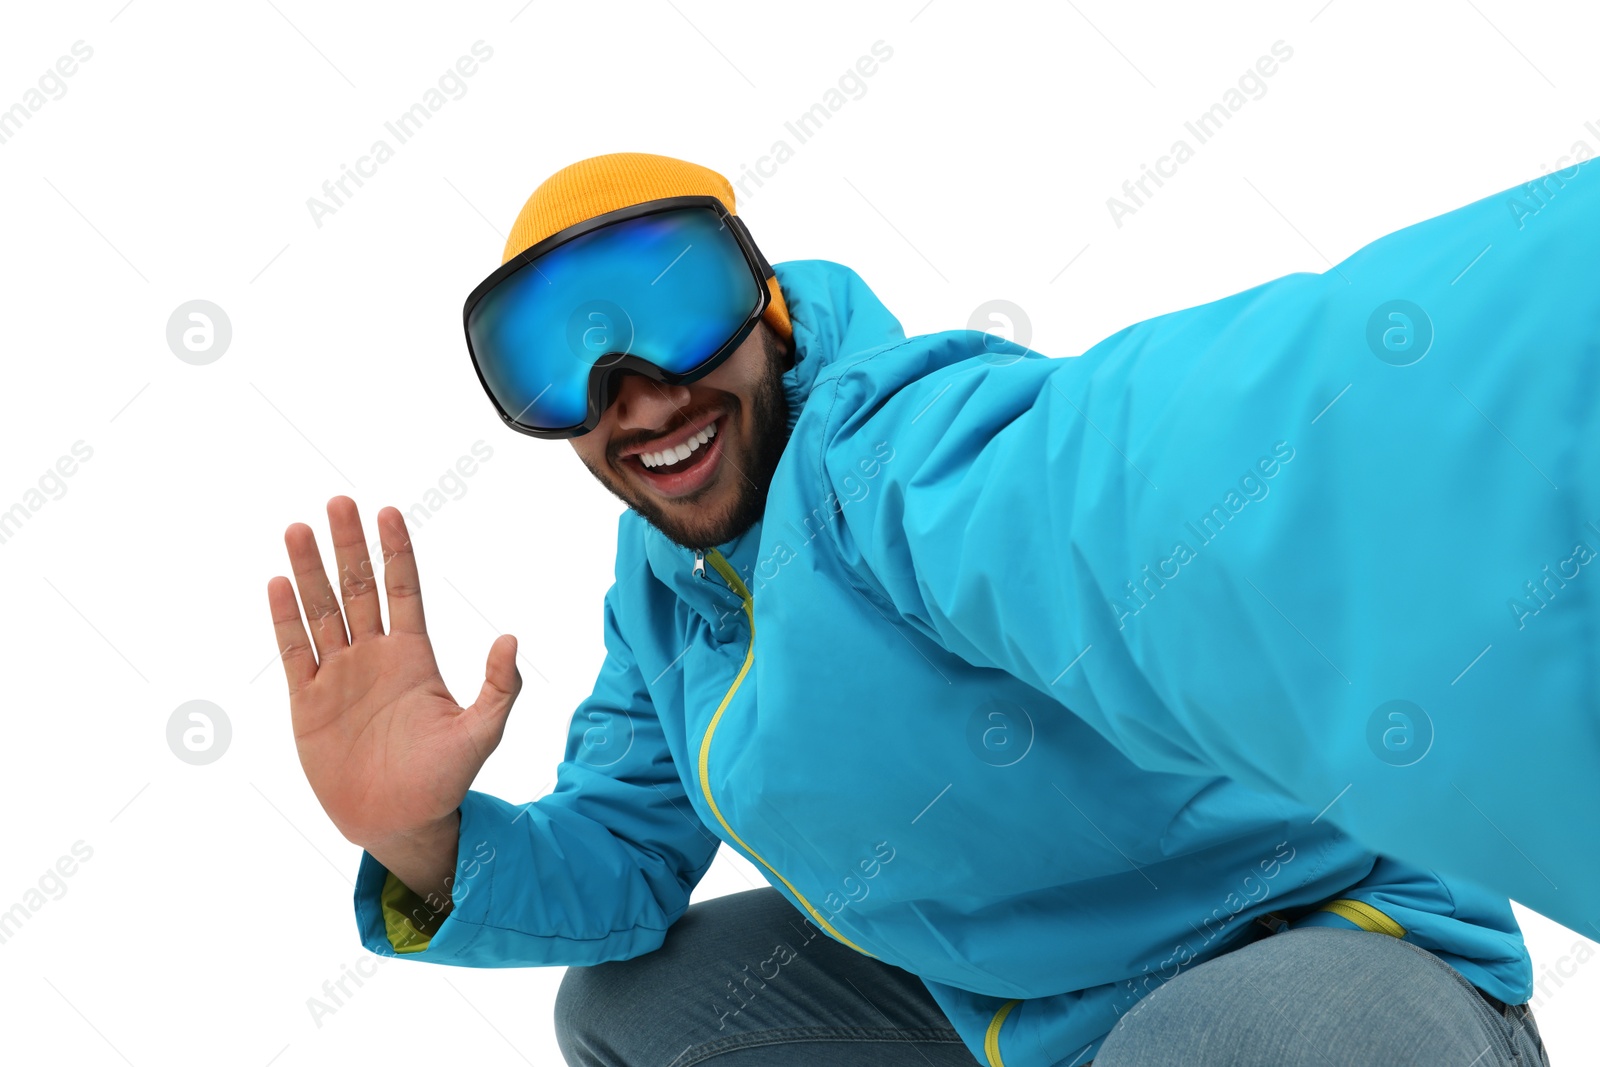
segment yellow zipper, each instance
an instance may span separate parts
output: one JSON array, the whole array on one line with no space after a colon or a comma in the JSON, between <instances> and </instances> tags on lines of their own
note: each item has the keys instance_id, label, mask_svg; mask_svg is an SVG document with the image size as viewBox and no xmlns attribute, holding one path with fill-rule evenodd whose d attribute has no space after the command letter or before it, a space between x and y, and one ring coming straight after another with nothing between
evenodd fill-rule
<instances>
[{"instance_id":1,"label":"yellow zipper","mask_svg":"<svg viewBox=\"0 0 1600 1067\"><path fill-rule=\"evenodd\" d=\"M1382 911L1362 901L1351 898L1340 898L1326 904L1316 910L1329 911L1349 921L1364 930L1381 933L1398 938L1403 938L1406 933L1405 928Z\"/></svg>"},{"instance_id":2,"label":"yellow zipper","mask_svg":"<svg viewBox=\"0 0 1600 1067\"><path fill-rule=\"evenodd\" d=\"M984 1043L985 1054L989 1067L1004 1067L999 1048L999 1037L1001 1028L1007 1016L1022 1001L1014 999L1004 1003L993 1016L986 1031Z\"/></svg>"},{"instance_id":3,"label":"yellow zipper","mask_svg":"<svg viewBox=\"0 0 1600 1067\"><path fill-rule=\"evenodd\" d=\"M794 886L734 832L722 814L712 795L709 785L708 762L713 733L737 690L753 665L754 653L753 597L731 566L718 551L712 550L706 557L740 598L750 629L750 640L745 659L733 683L713 715L703 738L698 761L700 783L708 806L727 833L743 850L760 863L797 898L814 921L838 941L871 958L877 958L844 937L798 892Z\"/></svg>"}]
</instances>

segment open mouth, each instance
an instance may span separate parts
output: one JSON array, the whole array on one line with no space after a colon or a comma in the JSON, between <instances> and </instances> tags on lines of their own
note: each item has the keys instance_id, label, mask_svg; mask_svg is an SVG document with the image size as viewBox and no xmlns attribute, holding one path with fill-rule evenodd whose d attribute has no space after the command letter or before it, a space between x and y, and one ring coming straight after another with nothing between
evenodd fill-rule
<instances>
[{"instance_id":1,"label":"open mouth","mask_svg":"<svg viewBox=\"0 0 1600 1067\"><path fill-rule=\"evenodd\" d=\"M708 483L719 467L722 454L722 442L726 419L725 414L676 449L638 453L629 456L624 460L652 489L665 496L673 497L685 495Z\"/></svg>"}]
</instances>

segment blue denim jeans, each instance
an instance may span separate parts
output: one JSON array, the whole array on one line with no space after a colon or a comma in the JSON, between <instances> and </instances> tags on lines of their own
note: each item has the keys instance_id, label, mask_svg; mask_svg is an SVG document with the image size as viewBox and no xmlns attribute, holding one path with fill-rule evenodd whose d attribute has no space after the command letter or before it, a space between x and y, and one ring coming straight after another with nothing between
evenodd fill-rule
<instances>
[{"instance_id":1,"label":"blue denim jeans","mask_svg":"<svg viewBox=\"0 0 1600 1067\"><path fill-rule=\"evenodd\" d=\"M824 1063L833 1067L973 1067L976 1061L918 979L908 972L857 953L818 933L776 890L763 888L694 903L668 932L661 948L638 958L567 970L555 1004L557 1038L569 1067L789 1067ZM1097 1067L1367 1067L1378 1064L1418 1067L1550 1067L1529 1007L1494 1002L1436 955L1385 934L1328 927L1304 927L1269 935L1189 969L1151 993L1121 1019L1092 1062Z\"/></svg>"}]
</instances>

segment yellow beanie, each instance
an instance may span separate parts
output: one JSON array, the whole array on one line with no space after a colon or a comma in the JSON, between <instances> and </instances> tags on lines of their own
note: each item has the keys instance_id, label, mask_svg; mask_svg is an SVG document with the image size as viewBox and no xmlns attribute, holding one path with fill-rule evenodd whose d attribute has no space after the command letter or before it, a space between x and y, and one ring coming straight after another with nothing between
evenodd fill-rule
<instances>
[{"instance_id":1,"label":"yellow beanie","mask_svg":"<svg viewBox=\"0 0 1600 1067\"><path fill-rule=\"evenodd\" d=\"M730 213L736 214L734 191L724 176L708 168L667 156L644 153L625 152L595 156L564 167L545 179L528 198L514 223L504 249L502 263L566 227L610 211L651 200L682 195L712 195L721 200ZM766 279L772 298L762 317L787 341L792 337L792 325L777 278Z\"/></svg>"}]
</instances>

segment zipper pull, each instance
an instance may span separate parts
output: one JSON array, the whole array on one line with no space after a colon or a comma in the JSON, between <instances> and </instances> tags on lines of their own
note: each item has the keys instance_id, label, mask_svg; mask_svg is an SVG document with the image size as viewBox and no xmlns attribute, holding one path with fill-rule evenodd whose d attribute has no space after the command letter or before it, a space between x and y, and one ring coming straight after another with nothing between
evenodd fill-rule
<instances>
[{"instance_id":1,"label":"zipper pull","mask_svg":"<svg viewBox=\"0 0 1600 1067\"><path fill-rule=\"evenodd\" d=\"M702 550L695 549L695 560L693 570L693 576L699 578L705 578L705 573L704 556Z\"/></svg>"}]
</instances>

